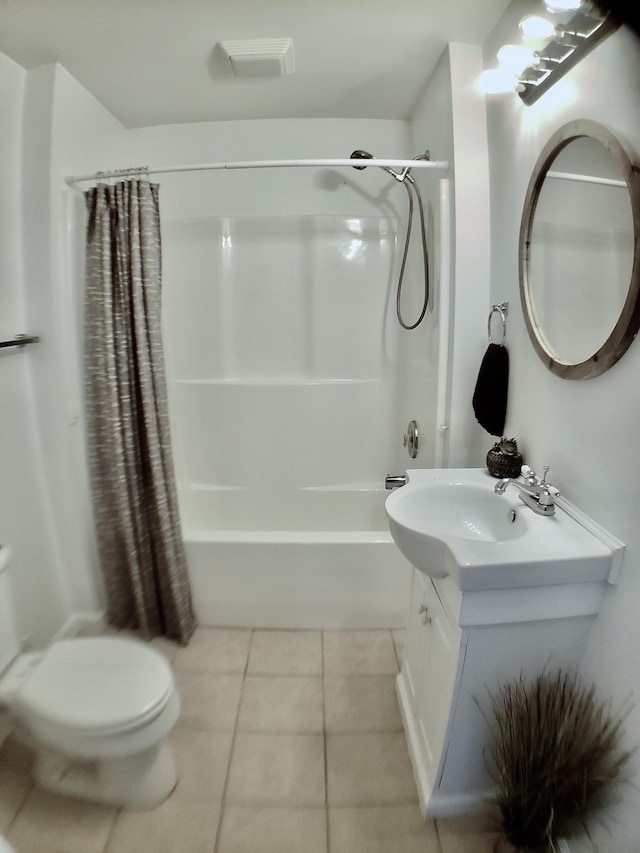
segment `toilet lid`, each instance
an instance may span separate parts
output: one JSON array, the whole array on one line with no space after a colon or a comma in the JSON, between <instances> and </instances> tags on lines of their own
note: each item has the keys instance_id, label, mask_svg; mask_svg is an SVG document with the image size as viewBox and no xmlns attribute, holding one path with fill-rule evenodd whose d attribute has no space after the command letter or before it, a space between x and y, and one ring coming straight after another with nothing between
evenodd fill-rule
<instances>
[{"instance_id":1,"label":"toilet lid","mask_svg":"<svg viewBox=\"0 0 640 853\"><path fill-rule=\"evenodd\" d=\"M16 700L25 712L36 715L58 726L79 730L112 732L129 728L156 716L162 708L173 688L173 677L168 663L160 652L139 641L112 637L90 637L56 642L47 651L19 690Z\"/></svg>"}]
</instances>

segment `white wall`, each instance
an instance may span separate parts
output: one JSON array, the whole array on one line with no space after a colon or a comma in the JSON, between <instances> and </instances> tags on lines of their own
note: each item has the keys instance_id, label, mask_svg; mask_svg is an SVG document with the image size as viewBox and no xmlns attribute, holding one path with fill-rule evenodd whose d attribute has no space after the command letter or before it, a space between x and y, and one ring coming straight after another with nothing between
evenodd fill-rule
<instances>
[{"instance_id":1,"label":"white wall","mask_svg":"<svg viewBox=\"0 0 640 853\"><path fill-rule=\"evenodd\" d=\"M58 579L49 566L49 556L53 542L51 517L45 497L41 451L35 428L33 386L33 365L37 344L23 349L4 349L0 351L0 388L2 396L2 425L0 439L0 539L12 548L11 583L16 605L16 617L20 636L36 646L59 627L66 614L64 597ZM11 339L18 333L38 333L25 308L23 281L21 180L22 174L22 129L26 73L19 65L0 54L0 111L3 117L0 127L0 310L0 338Z\"/></svg>"},{"instance_id":2,"label":"white wall","mask_svg":"<svg viewBox=\"0 0 640 853\"><path fill-rule=\"evenodd\" d=\"M477 373L487 342L487 308L489 285L489 182L486 116L484 100L475 87L475 80L482 69L482 52L479 46L453 43L448 47L429 81L412 117L412 136L415 148L429 149L433 160L449 160L452 209L450 362L449 369L450 386L445 439L448 463L452 467L483 464L486 453L495 440L477 424L471 404ZM433 184L441 177L439 173L429 173L427 178L420 174L418 178L432 198L437 189ZM435 368L437 353L426 341L425 346ZM437 326L432 329L433 339L437 341ZM436 307L442 294L435 292Z\"/></svg>"},{"instance_id":3,"label":"white wall","mask_svg":"<svg viewBox=\"0 0 640 853\"><path fill-rule=\"evenodd\" d=\"M71 172L95 170L106 156L117 157L124 137L123 127L60 65L52 64L33 69L28 73L24 142L25 159L24 188L25 218L25 290L32 324L43 335L34 363L36 414L56 539L49 559L57 570L71 613L97 610L101 602L101 585L98 574L85 457L85 442L82 406L82 374L80 366L83 279L82 266L84 240L74 240L73 222L84 221L84 202L80 192L67 188L63 178Z\"/></svg>"},{"instance_id":4,"label":"white wall","mask_svg":"<svg viewBox=\"0 0 640 853\"><path fill-rule=\"evenodd\" d=\"M42 339L29 353L33 393L24 431L34 430L34 447L31 456L43 481L39 488L30 488L22 495L18 511L29 526L32 541L41 543L41 555L30 555L27 567L15 566L18 579L18 608L37 646L47 642L67 618L84 611L96 612L101 601L84 458L85 446L81 409L81 381L77 360L80 337L80 259L71 253L70 226L83 202L81 194L67 189L62 178L74 170L96 170L107 156L116 156L122 128L60 65L46 65L24 74L24 97L16 104L25 111L16 163L21 172L23 286L26 328ZM46 524L38 519L36 512L38 494L43 494ZM12 528L6 535L11 542L15 533ZM34 612L34 602L39 602L39 612Z\"/></svg>"},{"instance_id":5,"label":"white wall","mask_svg":"<svg viewBox=\"0 0 640 853\"><path fill-rule=\"evenodd\" d=\"M640 395L637 390L640 372L640 345L636 340L620 362L602 376L586 381L561 380L550 373L536 355L525 330L518 290L518 230L528 180L541 148L556 129L572 119L587 118L611 126L640 150L640 40L623 28L594 50L587 58L531 107L525 107L515 95L488 97L488 118L491 177L491 205L492 301L509 300L508 339L511 372L506 432L518 438L527 462L538 470L545 464L551 465L550 478L570 500L626 544L627 552L618 585L610 588L586 650L584 669L586 676L594 679L604 696L640 698L640 524L640 458L636 449L640 419ZM624 791L624 805L608 814L611 834L603 833L600 848L611 853L637 851L640 832L638 791L628 786ZM493 65L497 47L515 38L518 20L536 4L515 1L485 46L486 65ZM627 723L629 741L640 743L640 724L637 711Z\"/></svg>"}]
</instances>

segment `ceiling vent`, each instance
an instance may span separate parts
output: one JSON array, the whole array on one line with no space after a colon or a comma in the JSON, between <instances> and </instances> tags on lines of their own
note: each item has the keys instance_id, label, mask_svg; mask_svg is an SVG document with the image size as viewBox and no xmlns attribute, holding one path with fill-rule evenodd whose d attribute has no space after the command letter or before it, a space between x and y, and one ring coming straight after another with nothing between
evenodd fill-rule
<instances>
[{"instance_id":1,"label":"ceiling vent","mask_svg":"<svg viewBox=\"0 0 640 853\"><path fill-rule=\"evenodd\" d=\"M219 43L230 63L234 76L261 78L282 76L292 73L294 69L293 48L293 40L290 38L270 39L226 40Z\"/></svg>"}]
</instances>

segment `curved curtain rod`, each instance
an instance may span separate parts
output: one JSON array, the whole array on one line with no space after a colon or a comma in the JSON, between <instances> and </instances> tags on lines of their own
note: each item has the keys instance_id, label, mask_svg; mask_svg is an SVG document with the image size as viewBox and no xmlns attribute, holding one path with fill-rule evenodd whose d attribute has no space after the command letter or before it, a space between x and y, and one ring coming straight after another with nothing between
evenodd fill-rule
<instances>
[{"instance_id":1,"label":"curved curtain rod","mask_svg":"<svg viewBox=\"0 0 640 853\"><path fill-rule=\"evenodd\" d=\"M138 174L143 175L197 171L292 167L356 167L360 169L370 166L405 168L428 168L442 170L449 170L449 161L437 161L406 159L385 159L373 158L365 160L355 160L351 158L339 158L337 159L314 159L246 161L212 163L208 164L186 165L153 168L125 169L103 172L80 176L69 176L65 178L65 183L70 186L83 182L120 177L131 176Z\"/></svg>"}]
</instances>

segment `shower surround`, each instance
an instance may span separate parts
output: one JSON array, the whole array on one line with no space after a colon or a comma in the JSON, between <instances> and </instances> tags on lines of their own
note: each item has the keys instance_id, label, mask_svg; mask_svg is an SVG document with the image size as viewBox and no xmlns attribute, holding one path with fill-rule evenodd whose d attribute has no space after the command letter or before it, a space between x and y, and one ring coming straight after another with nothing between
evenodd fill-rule
<instances>
[{"instance_id":1,"label":"shower surround","mask_svg":"<svg viewBox=\"0 0 640 853\"><path fill-rule=\"evenodd\" d=\"M419 332L402 332L395 317L395 290L405 222L387 207L364 215L317 214L163 218L164 335L174 450L183 530L196 609L201 624L294 628L389 627L404 625L409 595L409 567L389 536L384 506L384 475L407 466L401 440L408 420L416 415L411 394L428 401L435 398L424 354L414 355L433 332L431 316ZM418 279L408 290L408 300L421 298L419 272Z\"/></svg>"}]
</instances>

